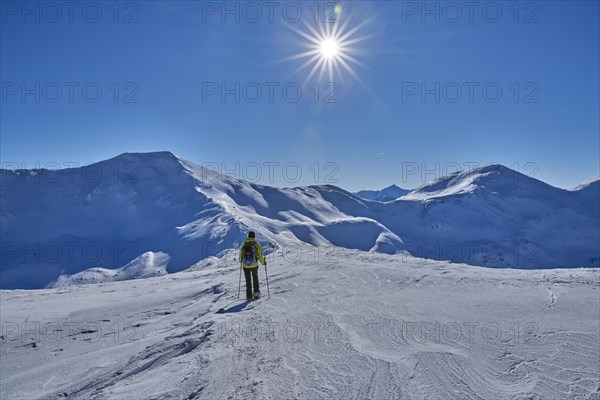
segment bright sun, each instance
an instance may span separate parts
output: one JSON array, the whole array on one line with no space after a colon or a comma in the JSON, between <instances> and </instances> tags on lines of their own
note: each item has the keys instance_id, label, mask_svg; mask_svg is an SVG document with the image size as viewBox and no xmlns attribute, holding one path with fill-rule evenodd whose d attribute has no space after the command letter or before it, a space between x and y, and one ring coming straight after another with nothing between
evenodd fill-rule
<instances>
[{"instance_id":1,"label":"bright sun","mask_svg":"<svg viewBox=\"0 0 600 400\"><path fill-rule=\"evenodd\" d=\"M305 31L290 25L290 29L306 40L304 44L304 51L286 58L287 60L304 59L303 63L298 67L297 71L304 69L310 69L304 84L307 84L314 76L321 80L327 75L330 82L341 77L343 70L362 83L362 81L354 70L354 65L365 66L354 57L362 52L355 45L371 37L373 35L356 35L359 30L371 21L370 17L354 27L349 28L350 17L342 22L338 20L333 23L319 24L315 26L307 21L303 21ZM339 18L341 12L341 6L337 5L336 13Z\"/></svg>"},{"instance_id":2,"label":"bright sun","mask_svg":"<svg viewBox=\"0 0 600 400\"><path fill-rule=\"evenodd\" d=\"M338 54L339 46L335 39L331 38L321 41L320 46L320 52L322 56L328 59L330 59L334 57Z\"/></svg>"}]
</instances>

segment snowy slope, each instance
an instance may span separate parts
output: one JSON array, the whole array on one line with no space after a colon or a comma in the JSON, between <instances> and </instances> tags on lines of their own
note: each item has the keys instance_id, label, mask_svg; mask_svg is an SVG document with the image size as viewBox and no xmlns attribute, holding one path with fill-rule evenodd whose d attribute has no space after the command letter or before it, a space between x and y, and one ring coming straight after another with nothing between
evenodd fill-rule
<instances>
[{"instance_id":1,"label":"snowy slope","mask_svg":"<svg viewBox=\"0 0 600 400\"><path fill-rule=\"evenodd\" d=\"M395 185L390 186L380 190L362 190L354 194L364 199L369 200L384 202L391 201L399 198L410 192L409 190L403 189Z\"/></svg>"},{"instance_id":2,"label":"snowy slope","mask_svg":"<svg viewBox=\"0 0 600 400\"><path fill-rule=\"evenodd\" d=\"M180 271L205 258L239 245L249 229L258 230L258 238L270 248L291 242L329 245L334 242L363 250L378 250L380 246L387 252L398 252L402 241L381 224L368 218L355 218L339 211L336 206L322 199L318 188L277 189L248 183L221 175L165 152L155 153L129 153L86 167L51 172L40 170L13 171L1 170L3 184L0 193L2 227L1 231L3 252L0 273L0 288L41 288L53 283L61 276L70 276L91 268L118 269L146 252L163 253L169 257L167 272ZM111 274L95 273L95 280L104 275L111 279Z\"/></svg>"},{"instance_id":3,"label":"snowy slope","mask_svg":"<svg viewBox=\"0 0 600 400\"><path fill-rule=\"evenodd\" d=\"M600 394L599 269L523 270L477 268L404 256L369 253L341 248L318 256L319 249L309 245L275 251L269 258L271 299L248 304L237 301L238 274L233 251L206 260L193 270L153 278L55 289L0 291L0 316L3 328L0 343L0 398L5 399L321 399L598 399ZM262 292L266 295L264 269L260 269Z\"/></svg>"},{"instance_id":4,"label":"snowy slope","mask_svg":"<svg viewBox=\"0 0 600 400\"><path fill-rule=\"evenodd\" d=\"M600 267L600 194L595 183L573 191L556 188L499 165L491 165L486 167L444 177L418 188L395 201L383 204L354 198L349 194L336 190L322 191L322 196L347 214L375 219L403 240L402 250L416 256L483 266L529 268L572 267Z\"/></svg>"},{"instance_id":5,"label":"snowy slope","mask_svg":"<svg viewBox=\"0 0 600 400\"><path fill-rule=\"evenodd\" d=\"M202 260L239 245L249 229L255 229L267 252L282 247L302 243L326 247L339 247L392 254L408 253L416 256L485 266L535 268L600 266L600 199L598 180L571 191L556 188L498 165L494 165L441 178L419 188L392 202L369 201L332 185L280 189L249 183L221 175L166 152L153 153L129 153L86 167L51 172L42 170L0 171L2 182L0 191L2 254L0 269L0 288L39 288L71 282L94 282L115 280L116 271L144 254L164 254L166 262L160 266L170 273L181 271ZM146 274L118 273L126 277L154 275L162 273L154 270Z\"/></svg>"},{"instance_id":6,"label":"snowy slope","mask_svg":"<svg viewBox=\"0 0 600 400\"><path fill-rule=\"evenodd\" d=\"M490 165L485 167L443 177L423 186L404 196L389 207L381 222L402 238L410 238L414 250L410 254L439 259L446 259L478 265L535 268L581 266L600 266L600 195L597 182L573 191L559 189L500 165ZM419 209L421 215L418 224L399 224L395 222L412 217L415 212L411 208ZM390 213L404 216L394 221L386 219Z\"/></svg>"},{"instance_id":7,"label":"snowy slope","mask_svg":"<svg viewBox=\"0 0 600 400\"><path fill-rule=\"evenodd\" d=\"M185 269L202 257L203 243L217 239L215 246L222 242L227 246L242 235L239 224L216 204L195 189L195 179L187 174L178 159L170 153L150 153L146 154L127 154L83 168L55 171L2 171L2 188L1 192L3 257L0 275L3 287L43 287L63 274L70 275L92 267L114 269L119 268L146 252L163 252L171 257L168 266L169 272ZM204 230L192 238L183 238L177 228L199 219L204 221Z\"/></svg>"},{"instance_id":8,"label":"snowy slope","mask_svg":"<svg viewBox=\"0 0 600 400\"><path fill-rule=\"evenodd\" d=\"M182 163L197 182L197 189L230 214L243 226L256 230L259 240L268 243L268 248L274 248L292 243L304 242L314 245L336 245L368 251L376 251L381 240L386 239L391 245L390 252L395 253L400 251L403 242L385 227L372 218L355 216L340 210L336 203L324 199L323 194L332 190L346 192L333 186L321 186L278 189L266 186L252 184L214 173L182 159ZM239 242L246 238L241 235Z\"/></svg>"}]
</instances>

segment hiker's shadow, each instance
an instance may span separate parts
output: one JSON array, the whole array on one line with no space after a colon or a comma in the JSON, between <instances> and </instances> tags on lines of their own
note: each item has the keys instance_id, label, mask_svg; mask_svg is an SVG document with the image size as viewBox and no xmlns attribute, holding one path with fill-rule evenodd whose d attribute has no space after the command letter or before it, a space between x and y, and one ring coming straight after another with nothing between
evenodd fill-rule
<instances>
[{"instance_id":1,"label":"hiker's shadow","mask_svg":"<svg viewBox=\"0 0 600 400\"><path fill-rule=\"evenodd\" d=\"M234 305L228 308L227 309L228 305L220 309L215 313L219 314L230 313L234 313L239 312L243 310L250 304L251 304L251 301L244 301L244 302L237 304Z\"/></svg>"}]
</instances>

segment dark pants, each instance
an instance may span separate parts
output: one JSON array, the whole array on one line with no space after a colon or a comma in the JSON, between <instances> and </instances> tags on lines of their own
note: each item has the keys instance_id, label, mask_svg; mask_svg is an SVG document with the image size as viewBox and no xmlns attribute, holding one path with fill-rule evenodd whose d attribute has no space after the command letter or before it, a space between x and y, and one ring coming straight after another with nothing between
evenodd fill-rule
<instances>
[{"instance_id":1,"label":"dark pants","mask_svg":"<svg viewBox=\"0 0 600 400\"><path fill-rule=\"evenodd\" d=\"M254 268L243 268L245 277L246 285L246 298L253 298L253 292L259 292L258 267ZM252 290L252 280L253 282L254 290Z\"/></svg>"}]
</instances>

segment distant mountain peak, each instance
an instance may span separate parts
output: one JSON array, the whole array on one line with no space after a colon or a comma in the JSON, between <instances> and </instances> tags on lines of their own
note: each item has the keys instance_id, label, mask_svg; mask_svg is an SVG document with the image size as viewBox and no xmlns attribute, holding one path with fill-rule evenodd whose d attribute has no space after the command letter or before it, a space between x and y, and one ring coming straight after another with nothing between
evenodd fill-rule
<instances>
[{"instance_id":1,"label":"distant mountain peak","mask_svg":"<svg viewBox=\"0 0 600 400\"><path fill-rule=\"evenodd\" d=\"M507 170L514 171L509 168L501 164L497 163L491 163L493 164L488 164L480 167L474 168L472 171L490 172L497 171L501 172Z\"/></svg>"},{"instance_id":2,"label":"distant mountain peak","mask_svg":"<svg viewBox=\"0 0 600 400\"><path fill-rule=\"evenodd\" d=\"M354 193L358 196L362 198L367 200L371 200L383 202L391 201L401 197L409 192L409 190L403 189L394 184L380 190L364 190Z\"/></svg>"},{"instance_id":3,"label":"distant mountain peak","mask_svg":"<svg viewBox=\"0 0 600 400\"><path fill-rule=\"evenodd\" d=\"M156 151L154 152L128 152L122 153L106 161L134 161L132 160L147 162L158 161L171 160L176 161L181 159L173 153L169 151Z\"/></svg>"},{"instance_id":4,"label":"distant mountain peak","mask_svg":"<svg viewBox=\"0 0 600 400\"><path fill-rule=\"evenodd\" d=\"M406 190L404 189L403 189L394 184L391 185L381 190Z\"/></svg>"},{"instance_id":5,"label":"distant mountain peak","mask_svg":"<svg viewBox=\"0 0 600 400\"><path fill-rule=\"evenodd\" d=\"M153 157L169 157L178 158L175 154L170 151L152 151L150 152L128 152L122 153L119 155L115 157L117 158L123 156L132 156Z\"/></svg>"},{"instance_id":6,"label":"distant mountain peak","mask_svg":"<svg viewBox=\"0 0 600 400\"><path fill-rule=\"evenodd\" d=\"M532 177L521 173L505 166L501 164L490 164L481 167L455 172L446 176L440 177L424 184L405 196L404 199L414 200L462 194L484 191L498 195L503 195L510 196L518 193L522 194L527 193L531 194L540 193L547 189L558 191L563 191L563 189L556 188Z\"/></svg>"}]
</instances>

